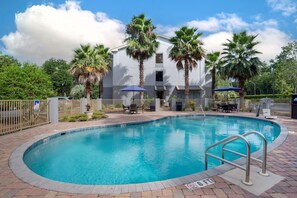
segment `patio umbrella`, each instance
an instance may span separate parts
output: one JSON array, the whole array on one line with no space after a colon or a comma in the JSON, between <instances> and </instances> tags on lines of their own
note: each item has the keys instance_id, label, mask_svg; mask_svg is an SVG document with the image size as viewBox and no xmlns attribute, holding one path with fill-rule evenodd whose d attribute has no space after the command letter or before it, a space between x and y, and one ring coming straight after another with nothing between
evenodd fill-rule
<instances>
[{"instance_id":1,"label":"patio umbrella","mask_svg":"<svg viewBox=\"0 0 297 198\"><path fill-rule=\"evenodd\" d=\"M218 88L214 89L214 91L227 91L227 104L228 102L228 91L238 91L241 89L237 87L225 86L226 87Z\"/></svg>"},{"instance_id":2,"label":"patio umbrella","mask_svg":"<svg viewBox=\"0 0 297 198\"><path fill-rule=\"evenodd\" d=\"M133 86L129 86L125 88L121 89L121 91L124 91L129 92L127 91L131 92L132 90L133 94L133 105L134 103L134 92L141 92L145 91L145 89L135 85L131 85Z\"/></svg>"}]
</instances>

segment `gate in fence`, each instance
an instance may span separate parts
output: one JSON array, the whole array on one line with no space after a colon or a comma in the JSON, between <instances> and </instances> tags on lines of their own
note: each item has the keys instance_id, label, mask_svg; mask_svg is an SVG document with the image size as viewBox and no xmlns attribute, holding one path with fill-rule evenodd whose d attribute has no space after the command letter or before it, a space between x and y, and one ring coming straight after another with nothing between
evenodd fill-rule
<instances>
[{"instance_id":1,"label":"gate in fence","mask_svg":"<svg viewBox=\"0 0 297 198\"><path fill-rule=\"evenodd\" d=\"M31 127L49 123L48 100L0 100L0 135L2 135L13 132Z\"/></svg>"}]
</instances>

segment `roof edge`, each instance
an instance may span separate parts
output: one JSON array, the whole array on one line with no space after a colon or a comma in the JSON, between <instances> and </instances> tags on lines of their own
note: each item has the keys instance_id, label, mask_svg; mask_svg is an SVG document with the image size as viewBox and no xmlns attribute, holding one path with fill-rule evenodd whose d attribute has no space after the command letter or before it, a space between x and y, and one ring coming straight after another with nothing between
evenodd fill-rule
<instances>
[{"instance_id":1,"label":"roof edge","mask_svg":"<svg viewBox=\"0 0 297 198\"><path fill-rule=\"evenodd\" d=\"M117 52L119 50L127 47L127 44L126 43L124 44L114 48L110 49L111 52ZM157 39L160 38L167 40L169 42L170 37L163 35L157 35Z\"/></svg>"}]
</instances>

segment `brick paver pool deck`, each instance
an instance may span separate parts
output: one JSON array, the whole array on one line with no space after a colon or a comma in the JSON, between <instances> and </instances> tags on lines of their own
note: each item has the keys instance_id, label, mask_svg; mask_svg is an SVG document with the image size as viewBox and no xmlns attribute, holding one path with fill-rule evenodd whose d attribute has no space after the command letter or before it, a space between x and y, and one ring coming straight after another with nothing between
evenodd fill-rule
<instances>
[{"instance_id":1,"label":"brick paver pool deck","mask_svg":"<svg viewBox=\"0 0 297 198\"><path fill-rule=\"evenodd\" d=\"M13 197L20 198L37 198L41 197L50 198L78 198L83 197L87 198L106 197L167 197L201 197L205 198L220 197L229 197L233 198L248 197L256 197L256 196L225 180L218 176L211 177L215 182L215 184L193 191L187 189L184 185L153 191L146 191L133 193L104 195L96 194L88 195L64 193L42 189L31 185L24 182L14 175L9 166L9 157L16 148L38 135L54 133L57 130L66 130L72 128L77 128L117 123L141 121L160 118L165 116L179 114L175 112L165 112L137 114L132 115L122 114L109 114L109 118L103 120L74 123L65 123L51 124L29 129L16 133L0 136L0 198L7 198ZM262 194L260 197L291 197L297 198L297 121L286 117L279 117L277 120L286 126L289 131L288 137L282 145L268 154L268 170L274 173L285 177L285 179ZM256 114L238 113L234 113L237 115L242 115L254 117Z\"/></svg>"}]
</instances>

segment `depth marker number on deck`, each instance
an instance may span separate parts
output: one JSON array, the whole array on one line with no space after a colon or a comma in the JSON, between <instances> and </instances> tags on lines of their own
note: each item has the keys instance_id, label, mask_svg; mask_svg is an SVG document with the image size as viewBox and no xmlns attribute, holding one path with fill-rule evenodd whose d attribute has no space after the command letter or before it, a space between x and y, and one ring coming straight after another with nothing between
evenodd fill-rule
<instances>
[{"instance_id":1,"label":"depth marker number on deck","mask_svg":"<svg viewBox=\"0 0 297 198\"><path fill-rule=\"evenodd\" d=\"M193 190L199 188L205 187L206 186L211 185L215 183L212 179L208 178L206 178L192 183L186 184L185 185L189 190Z\"/></svg>"}]
</instances>

